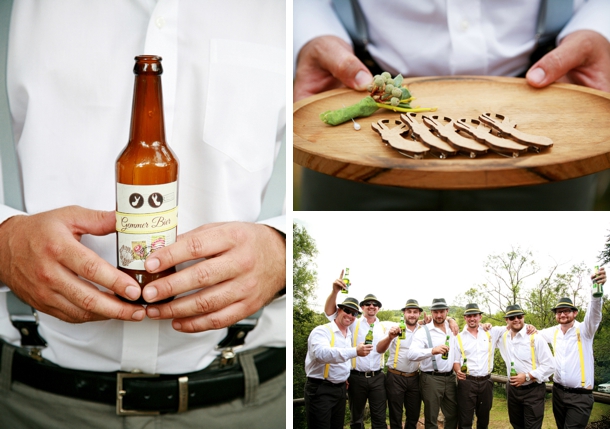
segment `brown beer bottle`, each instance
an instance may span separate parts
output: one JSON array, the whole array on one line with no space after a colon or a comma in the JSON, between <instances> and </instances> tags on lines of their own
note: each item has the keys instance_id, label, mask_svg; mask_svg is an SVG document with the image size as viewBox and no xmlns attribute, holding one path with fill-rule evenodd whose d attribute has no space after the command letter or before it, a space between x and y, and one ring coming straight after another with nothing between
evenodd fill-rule
<instances>
[{"instance_id":1,"label":"brown beer bottle","mask_svg":"<svg viewBox=\"0 0 610 429\"><path fill-rule=\"evenodd\" d=\"M161 80L161 57L149 55L136 56L134 70L135 78L130 135L128 143L116 161L116 217L118 269L126 273L136 280L141 288L152 281L176 272L174 267L155 274L148 273L144 267L145 258L158 249L176 242L177 231L178 169L178 160L166 142L165 137ZM135 303L146 304L145 300L141 297ZM160 302L168 302L171 298Z\"/></svg>"}]
</instances>

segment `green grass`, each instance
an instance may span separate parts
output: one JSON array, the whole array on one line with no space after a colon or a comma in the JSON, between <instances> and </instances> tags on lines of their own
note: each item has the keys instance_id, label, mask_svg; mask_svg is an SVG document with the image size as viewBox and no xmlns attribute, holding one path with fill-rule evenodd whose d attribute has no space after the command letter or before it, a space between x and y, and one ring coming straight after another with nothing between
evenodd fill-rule
<instances>
[{"instance_id":1,"label":"green grass","mask_svg":"<svg viewBox=\"0 0 610 429\"><path fill-rule=\"evenodd\" d=\"M509 422L508 418L507 401L505 397L494 396L493 406L490 412L490 418L489 429L511 429L512 427ZM552 410L552 402L551 395L547 393L547 398L545 401L545 411L542 429L556 429L556 426ZM610 405L595 402L593 408L589 421L589 423L598 421L604 416L610 416ZM371 427L370 418L365 411L365 427ZM345 427L349 427L349 412L347 409L346 416L346 422ZM423 403L420 418L420 422L424 422L423 407ZM389 418L386 421L389 428ZM404 414L403 416L403 424L404 422ZM472 426L477 427L476 424Z\"/></svg>"}]
</instances>

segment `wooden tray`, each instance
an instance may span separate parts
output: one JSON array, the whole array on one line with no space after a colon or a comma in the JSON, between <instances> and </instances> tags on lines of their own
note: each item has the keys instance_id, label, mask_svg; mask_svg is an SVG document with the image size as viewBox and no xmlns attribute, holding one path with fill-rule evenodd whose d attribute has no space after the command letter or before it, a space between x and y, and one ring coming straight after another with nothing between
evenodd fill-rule
<instances>
[{"instance_id":1,"label":"wooden tray","mask_svg":"<svg viewBox=\"0 0 610 429\"><path fill-rule=\"evenodd\" d=\"M473 119L484 113L501 113L517 123L517 128L525 132L546 136L554 141L553 147L538 154L529 152L516 158L508 158L492 153L472 159L461 155L441 160L429 154L423 159L409 159L383 143L380 137L371 127L371 123L383 118L399 120L399 114L386 109L380 109L370 117L356 119L363 129L355 131L351 121L334 127L325 124L319 118L319 113L356 103L367 94L348 89L333 90L296 102L293 107L294 162L310 169L341 178L375 184L426 189L481 189L540 184L580 177L610 168L610 93L569 84L555 84L543 89L533 89L521 78L453 76L404 79L415 99L411 106L438 107L436 112L423 114ZM416 118L421 122L421 112Z\"/></svg>"}]
</instances>

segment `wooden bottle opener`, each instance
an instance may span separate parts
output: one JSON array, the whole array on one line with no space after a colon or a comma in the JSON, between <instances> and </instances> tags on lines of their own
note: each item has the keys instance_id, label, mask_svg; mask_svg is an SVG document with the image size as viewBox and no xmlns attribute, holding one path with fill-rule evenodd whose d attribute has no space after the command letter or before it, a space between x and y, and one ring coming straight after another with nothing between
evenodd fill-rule
<instances>
[{"instance_id":1,"label":"wooden bottle opener","mask_svg":"<svg viewBox=\"0 0 610 429\"><path fill-rule=\"evenodd\" d=\"M479 121L475 119L471 119L470 122L476 126L474 126L468 123L466 119L461 119L453 123L455 128L471 135L478 141L488 145L491 149L500 154L507 155L512 155L512 157L518 157L520 153L527 151L528 147L508 139L501 138L496 136L491 133L491 129L486 127Z\"/></svg>"},{"instance_id":2,"label":"wooden bottle opener","mask_svg":"<svg viewBox=\"0 0 610 429\"><path fill-rule=\"evenodd\" d=\"M372 129L381 135L382 140L397 150L402 154L409 157L417 159L423 158L424 156L430 149L421 143L415 140L402 137L409 133L409 129L400 121L396 120L394 121L398 126L390 128L386 125L391 121L388 119L383 119L371 124Z\"/></svg>"},{"instance_id":3,"label":"wooden bottle opener","mask_svg":"<svg viewBox=\"0 0 610 429\"><path fill-rule=\"evenodd\" d=\"M499 114L495 114L495 117L501 119L501 122L492 117L490 113L486 113L478 117L484 123L498 131L500 137L503 134L510 136L519 143L533 147L537 152L541 149L552 147L553 142L550 138L526 133L516 129L517 123L513 122L505 116Z\"/></svg>"},{"instance_id":4,"label":"wooden bottle opener","mask_svg":"<svg viewBox=\"0 0 610 429\"><path fill-rule=\"evenodd\" d=\"M408 114L401 114L400 117L403 123L407 125L411 130L413 138L416 138L432 150L440 153L440 158L445 158L448 156L454 156L459 152L453 147L438 137L425 125L416 121L416 113L410 113Z\"/></svg>"},{"instance_id":5,"label":"wooden bottle opener","mask_svg":"<svg viewBox=\"0 0 610 429\"><path fill-rule=\"evenodd\" d=\"M468 154L470 158L474 158L479 154L485 154L488 150L488 146L466 137L461 136L453 126L453 119L446 117L443 118L446 123L444 126L439 120L439 116L436 115L431 117L423 116L423 121L425 125L434 129L439 134L440 138L447 142L461 152Z\"/></svg>"}]
</instances>

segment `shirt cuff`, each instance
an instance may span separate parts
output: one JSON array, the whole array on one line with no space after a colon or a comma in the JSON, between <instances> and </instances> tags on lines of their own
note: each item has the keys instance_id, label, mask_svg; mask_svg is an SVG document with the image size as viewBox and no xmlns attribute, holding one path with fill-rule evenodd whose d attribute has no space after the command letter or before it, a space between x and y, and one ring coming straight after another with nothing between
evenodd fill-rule
<instances>
[{"instance_id":1,"label":"shirt cuff","mask_svg":"<svg viewBox=\"0 0 610 429\"><path fill-rule=\"evenodd\" d=\"M281 215L283 216L279 216L263 220L257 222L257 224L261 224L269 226L275 229L284 235L285 238L287 228L286 223L286 215Z\"/></svg>"}]
</instances>

